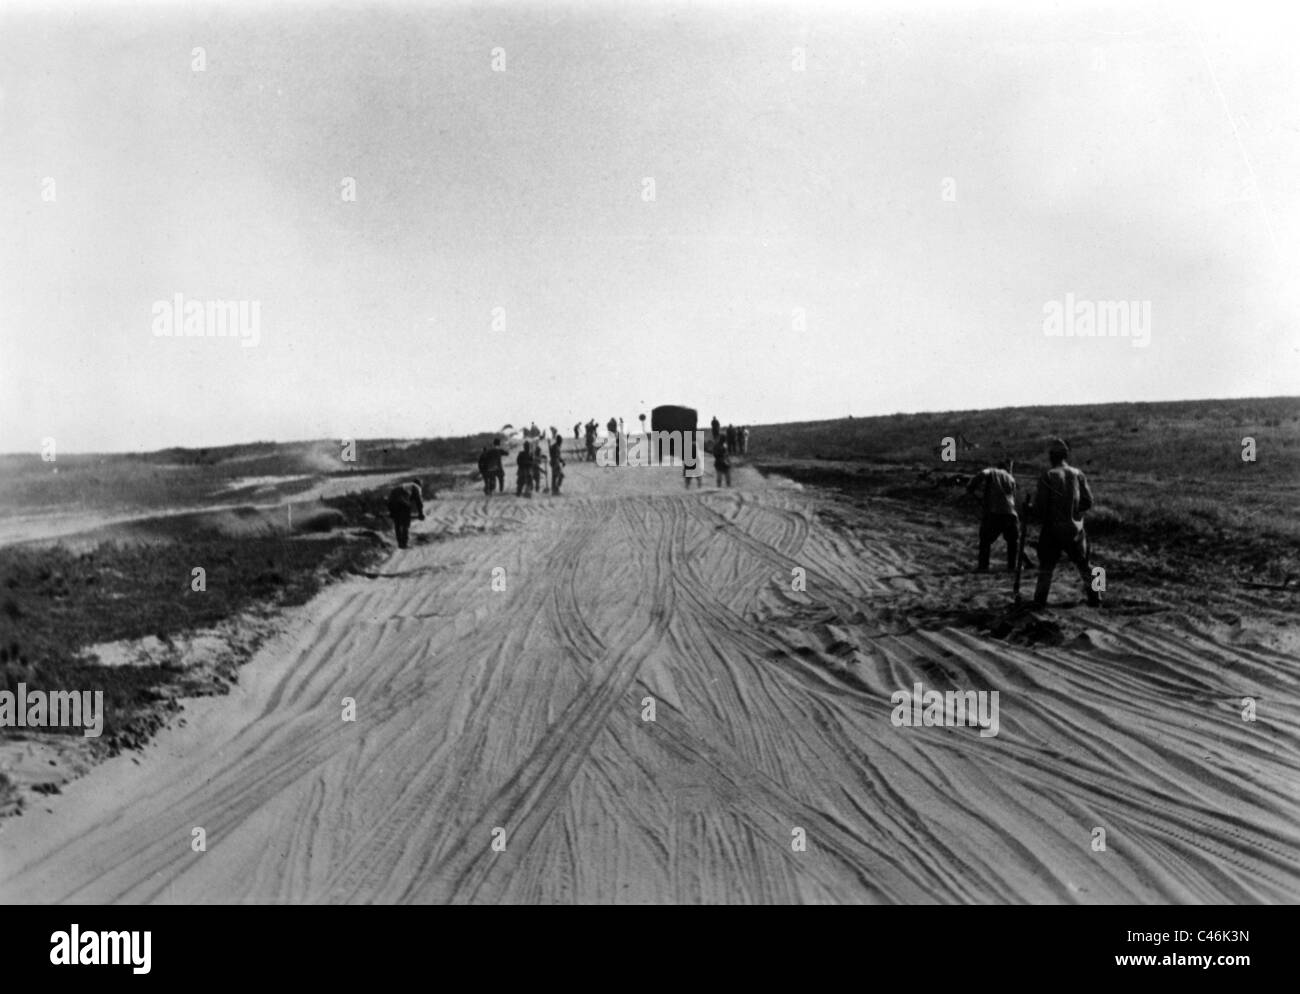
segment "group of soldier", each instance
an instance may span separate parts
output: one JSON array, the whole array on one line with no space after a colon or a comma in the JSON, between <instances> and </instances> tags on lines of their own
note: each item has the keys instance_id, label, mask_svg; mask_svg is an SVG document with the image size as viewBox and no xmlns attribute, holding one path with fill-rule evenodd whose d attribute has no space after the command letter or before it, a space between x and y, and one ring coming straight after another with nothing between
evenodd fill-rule
<instances>
[{"instance_id":1,"label":"group of soldier","mask_svg":"<svg viewBox=\"0 0 1300 994\"><path fill-rule=\"evenodd\" d=\"M534 422L523 433L523 445L516 457L516 496L531 498L536 491L558 495L564 476L563 438L555 427L544 433ZM711 425L713 439L712 452L718 487L731 487L731 458L733 453L747 451L750 430L729 425L724 431L715 416ZM506 487L504 461L509 455L500 436L482 450L478 458L478 470L483 481L485 494L504 493ZM575 449L585 437L585 449L578 448L587 461L597 461L597 422L593 418L584 425L578 422L573 426ZM621 447L624 436L622 419L611 417L607 425L610 441L616 448ZM702 477L686 473L686 485L688 489L693 478L703 485ZM622 454L616 450L614 464L618 464ZM643 414L641 420L643 429L645 418Z\"/></svg>"},{"instance_id":2,"label":"group of soldier","mask_svg":"<svg viewBox=\"0 0 1300 994\"><path fill-rule=\"evenodd\" d=\"M575 447L580 440L580 434L585 438L584 461L596 461L596 442L598 427L594 417L584 425L575 423L574 428Z\"/></svg>"},{"instance_id":3,"label":"group of soldier","mask_svg":"<svg viewBox=\"0 0 1300 994\"><path fill-rule=\"evenodd\" d=\"M730 424L723 428L715 414L711 421L711 432L715 449L720 442L724 442L730 454L747 454L750 430L747 426L738 428Z\"/></svg>"},{"instance_id":4,"label":"group of soldier","mask_svg":"<svg viewBox=\"0 0 1300 994\"><path fill-rule=\"evenodd\" d=\"M1083 515L1093 506L1093 498L1084 473L1068 463L1069 447L1062 439L1054 439L1049 446L1048 454L1050 465L1039 477L1035 493L1026 499L1022 509L1027 517L1035 515L1041 525L1037 549L1038 554L1037 581L1033 603L1038 608L1046 607L1055 568L1064 554L1074 565L1083 581L1090 606L1101 607L1100 591L1095 588ZM1022 522L1016 504L1017 487L1011 460L1003 460L998 465L984 469L969 481L966 492L979 495L982 510L979 534L978 570L986 571L989 567L992 545L1000 535L1006 541L1008 571L1017 571L1022 553L1020 539L1027 524Z\"/></svg>"},{"instance_id":5,"label":"group of soldier","mask_svg":"<svg viewBox=\"0 0 1300 994\"><path fill-rule=\"evenodd\" d=\"M516 458L516 497L532 498L534 492L558 495L564 478L563 438L554 426L547 435L534 424L524 432L524 442ZM499 436L489 445L484 447L478 458L478 467L486 495L505 492L505 473L503 460L509 456Z\"/></svg>"},{"instance_id":6,"label":"group of soldier","mask_svg":"<svg viewBox=\"0 0 1300 994\"><path fill-rule=\"evenodd\" d=\"M585 461L594 462L598 461L597 450L598 425L594 417L584 425L576 423L573 427L575 446L585 438L585 447L580 449ZM616 448L616 460L621 461L622 455L621 448L624 435L624 422L622 418L611 417L606 425L606 429ZM639 418L644 432L646 418L643 413Z\"/></svg>"},{"instance_id":7,"label":"group of soldier","mask_svg":"<svg viewBox=\"0 0 1300 994\"><path fill-rule=\"evenodd\" d=\"M1035 493L1017 509L1017 484L1009 458L979 472L967 483L966 492L978 496L981 503L977 571L988 571L993 543L1000 537L1006 542L1007 570L1016 572L1023 552L1020 541L1026 525L1019 515L1036 516L1040 524L1036 588L1032 604L1039 609L1046 606L1056 566L1063 555L1071 561L1083 581L1089 605L1100 608L1101 598L1093 577L1083 515L1093 507L1093 497L1083 472L1068 463L1069 445L1062 439L1053 439L1048 448L1050 466L1039 476ZM535 491L558 495L564 478L563 439L554 426L545 434L534 425L524 432L525 441L517 456L516 496L531 498ZM393 488L387 502L399 548L407 548L412 516L424 521L423 498L419 479L410 479ZM728 426L724 434L716 417L711 422L714 461L718 487L730 486L730 455L736 445L745 453L750 430ZM499 436L479 454L478 466L487 495L505 491L504 459L509 455ZM587 447L594 451L595 422L588 422ZM611 418L611 434L622 435L618 421ZM686 473L686 485L689 490L692 478L703 481Z\"/></svg>"},{"instance_id":8,"label":"group of soldier","mask_svg":"<svg viewBox=\"0 0 1300 994\"><path fill-rule=\"evenodd\" d=\"M733 454L747 454L750 432L748 427L739 428L728 424L724 430L716 415L711 419L712 451L714 461L717 487L731 487L731 458ZM686 481L687 490L691 486L689 475Z\"/></svg>"}]
</instances>

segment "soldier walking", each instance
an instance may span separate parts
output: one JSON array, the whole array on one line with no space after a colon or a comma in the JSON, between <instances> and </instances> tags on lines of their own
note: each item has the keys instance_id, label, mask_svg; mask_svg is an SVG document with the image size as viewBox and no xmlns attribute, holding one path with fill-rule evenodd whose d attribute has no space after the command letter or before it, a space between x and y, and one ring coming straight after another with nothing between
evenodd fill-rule
<instances>
[{"instance_id":1,"label":"soldier walking","mask_svg":"<svg viewBox=\"0 0 1300 994\"><path fill-rule=\"evenodd\" d=\"M531 499L533 484L533 459L530 442L525 441L517 457L517 483L516 496L526 496Z\"/></svg>"},{"instance_id":2,"label":"soldier walking","mask_svg":"<svg viewBox=\"0 0 1300 994\"><path fill-rule=\"evenodd\" d=\"M618 428L618 420L612 416L606 426L614 444L615 466L621 465L621 441Z\"/></svg>"},{"instance_id":3,"label":"soldier walking","mask_svg":"<svg viewBox=\"0 0 1300 994\"><path fill-rule=\"evenodd\" d=\"M982 512L979 534L978 571L988 571L992 545L1000 534L1005 540L1008 571L1015 571L1018 548L1019 520L1016 508L1016 482L1011 472L1012 466L1010 460L1003 460L995 467L988 467L972 477L965 492L979 495Z\"/></svg>"},{"instance_id":4,"label":"soldier walking","mask_svg":"<svg viewBox=\"0 0 1300 994\"><path fill-rule=\"evenodd\" d=\"M726 441L721 439L714 446L714 455L716 478L716 485L720 487L724 486L731 487L729 450Z\"/></svg>"},{"instance_id":5,"label":"soldier walking","mask_svg":"<svg viewBox=\"0 0 1300 994\"><path fill-rule=\"evenodd\" d=\"M390 491L387 501L387 508L393 521L398 548L404 549L408 548L410 522L413 515L424 521L424 516L421 486L419 480L414 478L398 485Z\"/></svg>"},{"instance_id":6,"label":"soldier walking","mask_svg":"<svg viewBox=\"0 0 1300 994\"><path fill-rule=\"evenodd\" d=\"M557 433L550 449L550 463L551 477L550 494L558 495L564 478L563 467L565 463L562 457L562 439Z\"/></svg>"},{"instance_id":7,"label":"soldier walking","mask_svg":"<svg viewBox=\"0 0 1300 994\"><path fill-rule=\"evenodd\" d=\"M534 492L539 493L549 490L548 465L547 449L543 439L539 438L533 444L532 483Z\"/></svg>"},{"instance_id":8,"label":"soldier walking","mask_svg":"<svg viewBox=\"0 0 1300 994\"><path fill-rule=\"evenodd\" d=\"M495 490L504 494L505 476L502 460L509 454L501 445L501 439L497 436L490 447L486 445L479 458L479 468L484 480L485 493L490 496Z\"/></svg>"},{"instance_id":9,"label":"soldier walking","mask_svg":"<svg viewBox=\"0 0 1300 994\"><path fill-rule=\"evenodd\" d=\"M1100 593L1093 589L1087 536L1084 527L1083 514L1093 506L1093 499L1084 474L1066 462L1069 452L1069 446L1061 439L1054 439L1049 448L1050 468L1044 471L1039 479L1033 507L1041 524L1038 546L1039 570L1033 606L1040 608L1046 607L1055 568L1063 552L1075 566L1085 586L1089 606L1101 607Z\"/></svg>"}]
</instances>

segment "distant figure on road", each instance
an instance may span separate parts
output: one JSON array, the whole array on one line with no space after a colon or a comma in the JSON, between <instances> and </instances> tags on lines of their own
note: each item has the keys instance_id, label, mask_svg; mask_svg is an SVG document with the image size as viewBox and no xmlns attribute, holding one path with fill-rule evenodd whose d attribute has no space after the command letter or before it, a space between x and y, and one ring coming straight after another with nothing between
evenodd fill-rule
<instances>
[{"instance_id":1,"label":"distant figure on road","mask_svg":"<svg viewBox=\"0 0 1300 994\"><path fill-rule=\"evenodd\" d=\"M695 444L694 433L683 439L682 466L686 489L690 490L692 479L697 483L697 489L702 489L704 473L702 464L705 454L702 448L697 448ZM692 476L688 470L694 470L696 475ZM690 458L693 452L693 463Z\"/></svg>"},{"instance_id":2,"label":"distant figure on road","mask_svg":"<svg viewBox=\"0 0 1300 994\"><path fill-rule=\"evenodd\" d=\"M1016 509L1016 482L1011 472L1011 461L1004 459L995 467L986 468L972 477L966 487L966 492L979 495L982 513L979 535L978 571L987 571L989 564L992 544L1000 534L1005 539L1008 570L1015 571L1018 548L1019 520Z\"/></svg>"},{"instance_id":3,"label":"distant figure on road","mask_svg":"<svg viewBox=\"0 0 1300 994\"><path fill-rule=\"evenodd\" d=\"M717 486L722 488L725 479L725 487L731 487L729 450L725 440L719 440L714 447L714 457Z\"/></svg>"},{"instance_id":4,"label":"distant figure on road","mask_svg":"<svg viewBox=\"0 0 1300 994\"><path fill-rule=\"evenodd\" d=\"M725 442L729 453L733 453L737 450L736 435L735 429L733 425L728 425L725 430Z\"/></svg>"},{"instance_id":5,"label":"distant figure on road","mask_svg":"<svg viewBox=\"0 0 1300 994\"><path fill-rule=\"evenodd\" d=\"M533 492L540 493L549 490L549 482L547 449L542 439L538 439L533 444L533 457L532 476Z\"/></svg>"},{"instance_id":6,"label":"distant figure on road","mask_svg":"<svg viewBox=\"0 0 1300 994\"><path fill-rule=\"evenodd\" d=\"M486 446L479 457L479 468L484 480L485 493L490 496L495 490L503 493L505 476L502 461L509 453L502 447L500 437L494 439L491 446Z\"/></svg>"},{"instance_id":7,"label":"distant figure on road","mask_svg":"<svg viewBox=\"0 0 1300 994\"><path fill-rule=\"evenodd\" d=\"M740 434L740 448L741 454L747 454L750 432L750 430L747 426L742 428Z\"/></svg>"},{"instance_id":8,"label":"distant figure on road","mask_svg":"<svg viewBox=\"0 0 1300 994\"><path fill-rule=\"evenodd\" d=\"M581 423L575 423L574 428L574 436L575 442L580 441L580 433Z\"/></svg>"},{"instance_id":9,"label":"distant figure on road","mask_svg":"<svg viewBox=\"0 0 1300 994\"><path fill-rule=\"evenodd\" d=\"M1050 469L1045 470L1039 478L1033 507L1041 524L1038 546L1039 570L1033 606L1041 608L1046 606L1055 568L1063 551L1076 567L1086 589L1088 602L1091 606L1100 607L1100 594L1093 589L1087 536L1084 529L1083 514L1093 506L1093 500L1084 473L1065 462L1070 450L1062 439L1054 439L1049 448Z\"/></svg>"},{"instance_id":10,"label":"distant figure on road","mask_svg":"<svg viewBox=\"0 0 1300 994\"><path fill-rule=\"evenodd\" d=\"M421 486L419 480L414 478L393 488L388 495L387 508L393 521L398 548L404 549L408 548L410 522L413 515L424 521L424 516Z\"/></svg>"},{"instance_id":11,"label":"distant figure on road","mask_svg":"<svg viewBox=\"0 0 1300 994\"><path fill-rule=\"evenodd\" d=\"M532 497L533 477L533 459L530 442L525 442L517 457L517 482L516 497L523 496Z\"/></svg>"},{"instance_id":12,"label":"distant figure on road","mask_svg":"<svg viewBox=\"0 0 1300 994\"><path fill-rule=\"evenodd\" d=\"M711 427L712 439L715 444L717 443L720 437L721 425L715 414L711 421Z\"/></svg>"},{"instance_id":13,"label":"distant figure on road","mask_svg":"<svg viewBox=\"0 0 1300 994\"><path fill-rule=\"evenodd\" d=\"M550 493L555 496L560 493L561 484L564 478L563 467L565 463L562 457L563 441L557 433L550 449L550 464L551 476Z\"/></svg>"},{"instance_id":14,"label":"distant figure on road","mask_svg":"<svg viewBox=\"0 0 1300 994\"><path fill-rule=\"evenodd\" d=\"M597 427L593 418L586 426L586 460L593 463L596 459L596 444L595 446Z\"/></svg>"},{"instance_id":15,"label":"distant figure on road","mask_svg":"<svg viewBox=\"0 0 1300 994\"><path fill-rule=\"evenodd\" d=\"M618 422L615 417L611 417L606 427L612 438L615 449L615 465L621 465L620 442L618 428Z\"/></svg>"}]
</instances>

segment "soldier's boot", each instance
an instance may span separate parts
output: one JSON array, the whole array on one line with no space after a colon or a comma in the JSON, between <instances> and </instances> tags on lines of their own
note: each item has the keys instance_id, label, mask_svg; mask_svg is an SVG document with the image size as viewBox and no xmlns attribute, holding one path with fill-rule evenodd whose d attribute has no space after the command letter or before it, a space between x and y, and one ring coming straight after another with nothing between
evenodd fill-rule
<instances>
[{"instance_id":1,"label":"soldier's boot","mask_svg":"<svg viewBox=\"0 0 1300 994\"><path fill-rule=\"evenodd\" d=\"M1052 572L1039 572L1033 600L1033 606L1037 608L1046 608L1052 580Z\"/></svg>"}]
</instances>

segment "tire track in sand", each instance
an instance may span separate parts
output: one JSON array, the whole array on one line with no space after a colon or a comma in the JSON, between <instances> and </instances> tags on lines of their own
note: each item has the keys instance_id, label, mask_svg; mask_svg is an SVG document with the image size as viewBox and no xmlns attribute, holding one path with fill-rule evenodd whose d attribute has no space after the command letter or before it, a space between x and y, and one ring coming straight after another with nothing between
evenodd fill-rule
<instances>
[{"instance_id":1,"label":"tire track in sand","mask_svg":"<svg viewBox=\"0 0 1300 994\"><path fill-rule=\"evenodd\" d=\"M444 538L397 555L376 577L332 587L247 666L230 698L189 704L189 727L169 730L143 755L110 761L38 810L0 825L0 897L10 901L875 902L1280 901L1300 898L1300 721L1300 675L1283 639L1098 615L1082 638L1058 645L1018 646L941 625L884 632L878 618L897 598L924 595L936 555L915 541L901 504L846 511L853 534L826 525L826 498L737 471L741 493L683 491L679 473L573 465L564 498L523 501L453 492L432 504L424 528ZM896 729L889 721L891 692L919 681L932 688L1002 689L1005 706L998 738L947 728ZM1243 725L1233 703L1248 695L1261 702L1261 722ZM1105 855L1088 848L1090 826L1108 825L1113 845ZM339 698L355 696L362 716L354 726L339 722ZM208 852L189 851L189 826L208 827ZM648 694L660 705L656 723L640 721L640 700ZM808 570L807 592L787 590L792 566ZM509 592L489 592L492 567L506 568ZM791 850L793 826L808 832L807 852ZM506 828L506 851L491 851L491 828Z\"/></svg>"}]
</instances>

